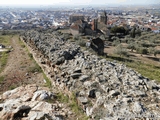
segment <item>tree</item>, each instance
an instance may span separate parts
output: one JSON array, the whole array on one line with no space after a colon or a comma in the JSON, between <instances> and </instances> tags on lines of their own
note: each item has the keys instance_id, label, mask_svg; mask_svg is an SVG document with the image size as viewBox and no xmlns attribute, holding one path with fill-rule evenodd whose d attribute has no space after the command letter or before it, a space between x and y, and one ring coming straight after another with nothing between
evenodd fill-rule
<instances>
[{"instance_id":1,"label":"tree","mask_svg":"<svg viewBox=\"0 0 160 120\"><path fill-rule=\"evenodd\" d=\"M133 39L134 38L137 36L141 36L141 30L139 28L135 28L135 27L131 30L130 35Z\"/></svg>"},{"instance_id":2,"label":"tree","mask_svg":"<svg viewBox=\"0 0 160 120\"><path fill-rule=\"evenodd\" d=\"M157 54L160 54L160 50L155 50L154 53L155 58Z\"/></svg>"},{"instance_id":3,"label":"tree","mask_svg":"<svg viewBox=\"0 0 160 120\"><path fill-rule=\"evenodd\" d=\"M124 27L120 26L121 27L115 26L111 28L111 33L115 33L113 34L119 33L123 33L124 35L128 32L127 31Z\"/></svg>"},{"instance_id":4,"label":"tree","mask_svg":"<svg viewBox=\"0 0 160 120\"><path fill-rule=\"evenodd\" d=\"M135 51L136 49L135 44L134 43L130 43L127 47L129 50L130 48L132 53L134 49Z\"/></svg>"},{"instance_id":5,"label":"tree","mask_svg":"<svg viewBox=\"0 0 160 120\"><path fill-rule=\"evenodd\" d=\"M133 28L130 33L130 36L133 38L135 38L135 30L137 29Z\"/></svg>"},{"instance_id":6,"label":"tree","mask_svg":"<svg viewBox=\"0 0 160 120\"><path fill-rule=\"evenodd\" d=\"M148 54L149 53L147 48L143 47L138 47L137 49L137 53L142 54Z\"/></svg>"},{"instance_id":7,"label":"tree","mask_svg":"<svg viewBox=\"0 0 160 120\"><path fill-rule=\"evenodd\" d=\"M120 44L116 47L115 52L115 53L121 56L123 55L124 56L128 56L128 53L126 49Z\"/></svg>"}]
</instances>

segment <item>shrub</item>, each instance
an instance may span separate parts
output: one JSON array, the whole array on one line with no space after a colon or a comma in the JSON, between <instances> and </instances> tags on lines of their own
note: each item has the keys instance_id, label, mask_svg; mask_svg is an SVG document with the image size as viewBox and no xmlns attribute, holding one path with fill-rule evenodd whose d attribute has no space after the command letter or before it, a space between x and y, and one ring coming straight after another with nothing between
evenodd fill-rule
<instances>
[{"instance_id":1,"label":"shrub","mask_svg":"<svg viewBox=\"0 0 160 120\"><path fill-rule=\"evenodd\" d=\"M0 55L0 73L2 71L7 63L7 60L8 56L7 52L2 52Z\"/></svg>"},{"instance_id":2,"label":"shrub","mask_svg":"<svg viewBox=\"0 0 160 120\"><path fill-rule=\"evenodd\" d=\"M111 28L111 33L115 33L113 34L120 33L127 34L128 33L128 29L124 29L126 28L119 26L121 27L117 26L115 26Z\"/></svg>"},{"instance_id":3,"label":"shrub","mask_svg":"<svg viewBox=\"0 0 160 120\"><path fill-rule=\"evenodd\" d=\"M64 34L60 36L60 38L66 41L67 40L70 38L70 34L66 33L62 33Z\"/></svg>"},{"instance_id":4,"label":"shrub","mask_svg":"<svg viewBox=\"0 0 160 120\"><path fill-rule=\"evenodd\" d=\"M143 47L138 47L137 49L137 53L142 54L148 54L149 53L147 48Z\"/></svg>"},{"instance_id":5,"label":"shrub","mask_svg":"<svg viewBox=\"0 0 160 120\"><path fill-rule=\"evenodd\" d=\"M52 86L52 84L48 77L43 73L43 78L44 78L46 82L45 86L49 88L53 87Z\"/></svg>"},{"instance_id":6,"label":"shrub","mask_svg":"<svg viewBox=\"0 0 160 120\"><path fill-rule=\"evenodd\" d=\"M115 53L121 56L128 56L128 53L126 49L124 48L123 47L121 44L117 46L115 50Z\"/></svg>"},{"instance_id":7,"label":"shrub","mask_svg":"<svg viewBox=\"0 0 160 120\"><path fill-rule=\"evenodd\" d=\"M76 40L80 40L82 38L78 35L75 35L73 39Z\"/></svg>"},{"instance_id":8,"label":"shrub","mask_svg":"<svg viewBox=\"0 0 160 120\"><path fill-rule=\"evenodd\" d=\"M29 59L33 59L33 55L30 53L28 53L28 56L31 58Z\"/></svg>"},{"instance_id":9,"label":"shrub","mask_svg":"<svg viewBox=\"0 0 160 120\"><path fill-rule=\"evenodd\" d=\"M145 42L141 43L141 46L144 47L155 47L157 45L150 43L146 43Z\"/></svg>"},{"instance_id":10,"label":"shrub","mask_svg":"<svg viewBox=\"0 0 160 120\"><path fill-rule=\"evenodd\" d=\"M120 40L114 40L112 43L113 46L118 46L120 44Z\"/></svg>"},{"instance_id":11,"label":"shrub","mask_svg":"<svg viewBox=\"0 0 160 120\"><path fill-rule=\"evenodd\" d=\"M68 95L66 95L62 93L58 93L57 96L58 101L62 102L63 103L68 103L69 102L69 98Z\"/></svg>"},{"instance_id":12,"label":"shrub","mask_svg":"<svg viewBox=\"0 0 160 120\"><path fill-rule=\"evenodd\" d=\"M86 44L85 40L79 40L75 42L82 47L85 47L86 45Z\"/></svg>"},{"instance_id":13,"label":"shrub","mask_svg":"<svg viewBox=\"0 0 160 120\"><path fill-rule=\"evenodd\" d=\"M155 50L153 47L149 47L148 50L149 55L150 54L154 54Z\"/></svg>"},{"instance_id":14,"label":"shrub","mask_svg":"<svg viewBox=\"0 0 160 120\"><path fill-rule=\"evenodd\" d=\"M35 65L31 67L28 68L28 72L34 73L35 72L40 72L38 73L42 72L42 70L40 66L35 62Z\"/></svg>"},{"instance_id":15,"label":"shrub","mask_svg":"<svg viewBox=\"0 0 160 120\"><path fill-rule=\"evenodd\" d=\"M133 53L133 50L136 50L136 46L135 43L130 43L130 45L129 43L127 47L129 50L130 48Z\"/></svg>"},{"instance_id":16,"label":"shrub","mask_svg":"<svg viewBox=\"0 0 160 120\"><path fill-rule=\"evenodd\" d=\"M160 50L155 50L154 53L155 58L157 54L160 54Z\"/></svg>"},{"instance_id":17,"label":"shrub","mask_svg":"<svg viewBox=\"0 0 160 120\"><path fill-rule=\"evenodd\" d=\"M4 76L0 76L0 85L4 80Z\"/></svg>"}]
</instances>

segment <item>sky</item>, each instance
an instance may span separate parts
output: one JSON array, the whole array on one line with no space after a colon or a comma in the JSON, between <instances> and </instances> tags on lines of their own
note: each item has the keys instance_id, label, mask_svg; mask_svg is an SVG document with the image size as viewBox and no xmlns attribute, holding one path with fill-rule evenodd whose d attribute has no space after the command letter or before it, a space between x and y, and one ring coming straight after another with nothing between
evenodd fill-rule
<instances>
[{"instance_id":1,"label":"sky","mask_svg":"<svg viewBox=\"0 0 160 120\"><path fill-rule=\"evenodd\" d=\"M104 4L102 5L107 4L155 4L159 3L160 5L160 0L0 0L0 5L87 5Z\"/></svg>"}]
</instances>

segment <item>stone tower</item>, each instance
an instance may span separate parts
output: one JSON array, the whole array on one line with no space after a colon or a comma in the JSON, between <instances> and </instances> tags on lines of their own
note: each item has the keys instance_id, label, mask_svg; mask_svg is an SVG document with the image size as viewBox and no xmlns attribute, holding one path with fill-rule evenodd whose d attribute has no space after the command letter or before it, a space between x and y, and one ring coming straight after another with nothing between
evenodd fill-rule
<instances>
[{"instance_id":1,"label":"stone tower","mask_svg":"<svg viewBox=\"0 0 160 120\"><path fill-rule=\"evenodd\" d=\"M98 25L98 19L94 19L92 23L92 30L96 31L98 28L97 29Z\"/></svg>"},{"instance_id":2,"label":"stone tower","mask_svg":"<svg viewBox=\"0 0 160 120\"><path fill-rule=\"evenodd\" d=\"M100 22L106 24L107 24L107 19L108 19L106 11L105 10L102 14L101 12L100 18Z\"/></svg>"}]
</instances>

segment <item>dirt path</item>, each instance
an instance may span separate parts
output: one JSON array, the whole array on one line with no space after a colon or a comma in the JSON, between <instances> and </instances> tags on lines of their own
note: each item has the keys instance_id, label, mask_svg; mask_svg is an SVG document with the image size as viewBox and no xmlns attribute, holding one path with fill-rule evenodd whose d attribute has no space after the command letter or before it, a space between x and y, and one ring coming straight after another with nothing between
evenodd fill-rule
<instances>
[{"instance_id":1,"label":"dirt path","mask_svg":"<svg viewBox=\"0 0 160 120\"><path fill-rule=\"evenodd\" d=\"M18 85L27 84L36 83L38 85L42 85L44 84L43 79L43 74L41 73L35 73L37 72L32 73L31 70L32 69L35 67L35 63L34 60L29 57L28 52L26 48L19 39L18 36L13 36L11 39L11 45L13 48L13 49L9 54L9 55L6 67L5 68L1 73L0 76L4 76L4 80L2 84L1 83L0 91L4 91L5 90L14 88L20 86Z\"/></svg>"}]
</instances>

